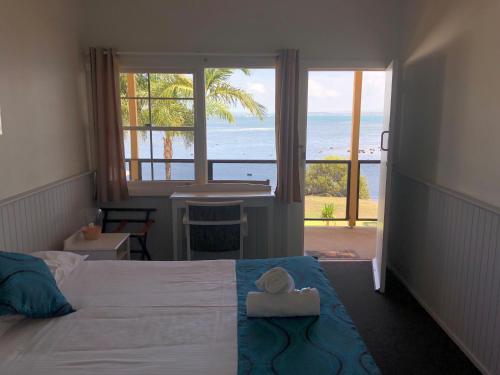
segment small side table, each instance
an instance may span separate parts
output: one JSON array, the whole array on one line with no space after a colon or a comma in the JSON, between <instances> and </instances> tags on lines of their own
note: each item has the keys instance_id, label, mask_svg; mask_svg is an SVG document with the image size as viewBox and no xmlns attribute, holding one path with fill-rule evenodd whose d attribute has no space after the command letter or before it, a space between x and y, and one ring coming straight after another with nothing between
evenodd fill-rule
<instances>
[{"instance_id":1,"label":"small side table","mask_svg":"<svg viewBox=\"0 0 500 375\"><path fill-rule=\"evenodd\" d=\"M82 255L88 255L87 260L130 260L130 248L129 233L102 233L99 239L95 240L85 240L82 233L80 231L67 238L64 242L64 250L73 252Z\"/></svg>"}]
</instances>

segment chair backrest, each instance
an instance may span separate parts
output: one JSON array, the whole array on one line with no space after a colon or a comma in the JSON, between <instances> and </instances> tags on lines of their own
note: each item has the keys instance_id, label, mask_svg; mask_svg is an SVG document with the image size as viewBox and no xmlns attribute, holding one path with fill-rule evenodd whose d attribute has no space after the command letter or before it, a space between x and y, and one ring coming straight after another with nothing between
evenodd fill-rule
<instances>
[{"instance_id":1,"label":"chair backrest","mask_svg":"<svg viewBox=\"0 0 500 375\"><path fill-rule=\"evenodd\" d=\"M207 201L186 201L186 230L188 250L188 259L191 251L206 252L215 252L242 251L243 232L243 201L240 200L236 201L223 201L219 202Z\"/></svg>"}]
</instances>

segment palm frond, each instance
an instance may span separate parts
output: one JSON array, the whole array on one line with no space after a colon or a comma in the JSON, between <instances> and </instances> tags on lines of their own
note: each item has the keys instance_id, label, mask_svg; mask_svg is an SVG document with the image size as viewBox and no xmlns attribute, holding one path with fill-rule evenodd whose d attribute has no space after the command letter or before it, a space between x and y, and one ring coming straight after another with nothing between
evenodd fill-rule
<instances>
[{"instance_id":1,"label":"palm frond","mask_svg":"<svg viewBox=\"0 0 500 375\"><path fill-rule=\"evenodd\" d=\"M246 76L250 76L251 74L251 70L248 68L240 68L239 70L245 74Z\"/></svg>"},{"instance_id":2,"label":"palm frond","mask_svg":"<svg viewBox=\"0 0 500 375\"><path fill-rule=\"evenodd\" d=\"M226 82L231 76L234 72L234 69L226 68L205 68L205 89L207 93L211 92L214 86L221 82Z\"/></svg>"},{"instance_id":3,"label":"palm frond","mask_svg":"<svg viewBox=\"0 0 500 375\"><path fill-rule=\"evenodd\" d=\"M212 118L218 118L226 121L229 123L234 123L235 121L234 116L228 107L228 106L223 103L211 99L207 99L206 105L206 109L207 117Z\"/></svg>"},{"instance_id":4,"label":"palm frond","mask_svg":"<svg viewBox=\"0 0 500 375\"><path fill-rule=\"evenodd\" d=\"M182 74L157 74L154 73L150 74L151 96L156 97L183 98L189 98L193 97L193 81L189 76Z\"/></svg>"},{"instance_id":5,"label":"palm frond","mask_svg":"<svg viewBox=\"0 0 500 375\"><path fill-rule=\"evenodd\" d=\"M266 116L267 112L266 108L255 100L251 94L239 88L234 87L225 82L219 82L211 93L207 94L207 98L209 97L215 101L219 101L227 105L234 106L239 103L253 115L256 116L261 120Z\"/></svg>"}]
</instances>

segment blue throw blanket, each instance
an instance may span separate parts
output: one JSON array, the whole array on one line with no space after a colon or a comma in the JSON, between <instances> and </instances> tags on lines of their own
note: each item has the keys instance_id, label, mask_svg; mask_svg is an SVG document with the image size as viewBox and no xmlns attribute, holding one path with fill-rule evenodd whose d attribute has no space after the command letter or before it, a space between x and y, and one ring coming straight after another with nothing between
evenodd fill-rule
<instances>
[{"instance_id":1,"label":"blue throw blanket","mask_svg":"<svg viewBox=\"0 0 500 375\"><path fill-rule=\"evenodd\" d=\"M290 257L259 260L237 260L236 267L238 303L238 375L251 374L255 375L268 374L309 374L313 375L332 374L381 374L354 325L327 279L317 261L311 257ZM262 273L276 266L284 267L293 277L297 288L314 287L319 290L321 301L321 315L317 317L285 318L247 318L245 300L248 292L257 290L254 283Z\"/></svg>"}]
</instances>

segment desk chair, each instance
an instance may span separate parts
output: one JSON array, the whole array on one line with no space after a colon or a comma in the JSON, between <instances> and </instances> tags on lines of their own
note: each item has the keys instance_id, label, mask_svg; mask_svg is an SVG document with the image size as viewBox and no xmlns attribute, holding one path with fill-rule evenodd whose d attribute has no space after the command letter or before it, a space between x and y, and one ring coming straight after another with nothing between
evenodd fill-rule
<instances>
[{"instance_id":1,"label":"desk chair","mask_svg":"<svg viewBox=\"0 0 500 375\"><path fill-rule=\"evenodd\" d=\"M131 253L140 253L143 260L151 260L151 257L147 247L147 242L148 232L154 222L151 218L151 213L155 212L156 208L101 208L103 213L102 226L102 232L123 232L130 233L130 239L136 239L140 247L138 250L131 250ZM115 228L110 228L110 224L117 224Z\"/></svg>"},{"instance_id":2,"label":"desk chair","mask_svg":"<svg viewBox=\"0 0 500 375\"><path fill-rule=\"evenodd\" d=\"M183 224L185 224L187 245L187 259L191 260L193 252L217 253L228 252L238 252L240 259L243 258L243 239L246 235L247 227L247 216L243 211L242 200L236 201L223 201L219 202L207 201L186 201L186 212L183 218Z\"/></svg>"}]
</instances>

